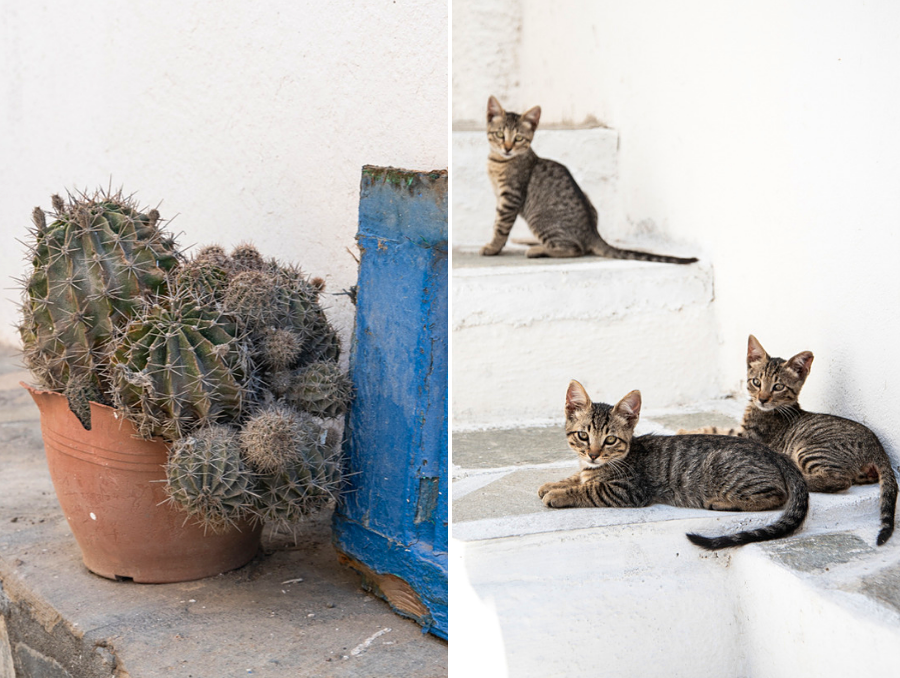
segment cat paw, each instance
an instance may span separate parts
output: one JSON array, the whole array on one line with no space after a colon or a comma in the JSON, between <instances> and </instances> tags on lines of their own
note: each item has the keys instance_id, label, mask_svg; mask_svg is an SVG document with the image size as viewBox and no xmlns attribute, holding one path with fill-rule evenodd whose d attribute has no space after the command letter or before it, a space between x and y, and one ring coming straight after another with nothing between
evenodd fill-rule
<instances>
[{"instance_id":1,"label":"cat paw","mask_svg":"<svg viewBox=\"0 0 900 678\"><path fill-rule=\"evenodd\" d=\"M539 498L543 498L547 493L553 489L553 483L546 483L538 489L538 494Z\"/></svg>"},{"instance_id":2,"label":"cat paw","mask_svg":"<svg viewBox=\"0 0 900 678\"><path fill-rule=\"evenodd\" d=\"M542 500L544 505L550 508L561 508L569 506L565 492L560 490L551 490L542 496Z\"/></svg>"},{"instance_id":3,"label":"cat paw","mask_svg":"<svg viewBox=\"0 0 900 678\"><path fill-rule=\"evenodd\" d=\"M489 244L482 247L480 251L481 256L494 256L500 253L502 246L496 246L492 244Z\"/></svg>"}]
</instances>

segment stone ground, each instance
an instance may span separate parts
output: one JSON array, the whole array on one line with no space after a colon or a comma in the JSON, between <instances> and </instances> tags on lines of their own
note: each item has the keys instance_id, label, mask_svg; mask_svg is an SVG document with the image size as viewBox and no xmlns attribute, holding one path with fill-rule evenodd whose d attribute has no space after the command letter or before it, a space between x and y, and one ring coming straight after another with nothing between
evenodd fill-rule
<instances>
[{"instance_id":1,"label":"stone ground","mask_svg":"<svg viewBox=\"0 0 900 678\"><path fill-rule=\"evenodd\" d=\"M81 563L80 552L58 505L44 460L37 409L18 382L29 378L10 349L0 352L0 678L129 678L175 676L182 678L222 678L227 676L310 677L436 677L448 674L447 643L422 631L418 625L393 613L386 603L362 590L358 574L338 564L330 539L330 512L324 512L302 525L295 539L266 532L261 553L243 568L205 580L177 584L147 585L111 581L91 574Z\"/></svg>"}]
</instances>

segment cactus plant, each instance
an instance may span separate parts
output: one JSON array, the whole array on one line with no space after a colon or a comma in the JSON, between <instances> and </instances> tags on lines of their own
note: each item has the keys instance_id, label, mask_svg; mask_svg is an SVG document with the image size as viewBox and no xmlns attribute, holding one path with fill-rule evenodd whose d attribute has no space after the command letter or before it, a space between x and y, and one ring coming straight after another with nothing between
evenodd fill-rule
<instances>
[{"instance_id":1,"label":"cactus plant","mask_svg":"<svg viewBox=\"0 0 900 678\"><path fill-rule=\"evenodd\" d=\"M290 385L284 399L293 406L312 415L324 418L335 418L344 413L352 396L352 385L337 363L328 361L314 363L293 372Z\"/></svg>"},{"instance_id":2,"label":"cactus plant","mask_svg":"<svg viewBox=\"0 0 900 678\"><path fill-rule=\"evenodd\" d=\"M303 448L301 457L282 470L258 475L256 481L256 497L254 503L255 514L262 520L273 522L280 526L288 526L324 506L337 495L341 482L340 450L335 437L330 434L331 429L322 429L317 444Z\"/></svg>"},{"instance_id":3,"label":"cactus plant","mask_svg":"<svg viewBox=\"0 0 900 678\"><path fill-rule=\"evenodd\" d=\"M137 427L142 436L156 435L175 440L190 432L192 428L215 422L233 422L239 420L248 393L247 378L251 371L236 326L230 318L197 303L196 299L186 295L181 298L169 299L165 305L160 303L150 306L139 316L131 321L114 341L109 357L114 402Z\"/></svg>"},{"instance_id":4,"label":"cactus plant","mask_svg":"<svg viewBox=\"0 0 900 678\"><path fill-rule=\"evenodd\" d=\"M69 196L68 204L58 196L53 196L54 220L48 226L43 210L34 208L31 253L32 269L24 285L22 320L19 326L26 364L46 388L62 391L73 374L81 380L90 380L97 390L104 390L99 378L108 342L114 330L129 321L147 297L166 291L166 273L178 264L180 256L173 239L159 227L159 214L155 209L143 214L131 199L118 193L100 191L92 195Z\"/></svg>"},{"instance_id":5,"label":"cactus plant","mask_svg":"<svg viewBox=\"0 0 900 678\"><path fill-rule=\"evenodd\" d=\"M305 456L307 450L323 444L324 427L309 415L304 415L285 405L276 403L264 407L248 419L239 435L242 450L245 460L256 470L262 472L272 472L283 471Z\"/></svg>"},{"instance_id":6,"label":"cactus plant","mask_svg":"<svg viewBox=\"0 0 900 678\"><path fill-rule=\"evenodd\" d=\"M265 262L263 258L256 248L251 243L242 243L234 248L231 255L231 262L232 270L236 273L246 271L262 271L265 267Z\"/></svg>"},{"instance_id":7,"label":"cactus plant","mask_svg":"<svg viewBox=\"0 0 900 678\"><path fill-rule=\"evenodd\" d=\"M65 394L74 413L88 429L92 402L113 403L144 437L161 436L172 443L166 470L168 498L216 532L245 518L289 524L328 502L340 487L340 447L335 429L321 420L338 417L345 411L353 389L338 365L341 344L319 300L325 284L321 278L308 279L298 267L264 259L252 244L241 244L229 255L218 245L203 247L188 261L162 229L155 209L143 214L130 199L109 191L62 200L54 195L52 223L36 208L29 256L33 266L23 284L21 332L27 364L44 386Z\"/></svg>"},{"instance_id":8,"label":"cactus plant","mask_svg":"<svg viewBox=\"0 0 900 678\"><path fill-rule=\"evenodd\" d=\"M173 445L166 465L167 493L170 499L212 531L218 532L248 516L252 506L250 502L253 498L253 475L243 461L236 432L230 427L223 425L211 425L197 430L190 436L179 439Z\"/></svg>"},{"instance_id":9,"label":"cactus plant","mask_svg":"<svg viewBox=\"0 0 900 678\"><path fill-rule=\"evenodd\" d=\"M278 293L274 279L271 275L261 271L251 270L246 270L233 275L230 280L224 298L224 306L227 311L241 321L248 328L252 330L258 330L276 321L278 313Z\"/></svg>"}]
</instances>

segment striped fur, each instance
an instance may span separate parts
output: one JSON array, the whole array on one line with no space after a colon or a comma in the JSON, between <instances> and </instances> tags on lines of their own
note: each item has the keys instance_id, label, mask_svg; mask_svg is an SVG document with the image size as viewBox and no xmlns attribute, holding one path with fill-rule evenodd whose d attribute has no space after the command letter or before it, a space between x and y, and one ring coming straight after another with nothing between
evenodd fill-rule
<instances>
[{"instance_id":1,"label":"striped fur","mask_svg":"<svg viewBox=\"0 0 900 678\"><path fill-rule=\"evenodd\" d=\"M540 119L541 107L534 107L521 115L503 110L497 99L491 96L488 103L487 132L490 147L488 171L497 200L497 206L492 241L481 249L481 254L487 256L499 254L505 245L517 216L522 216L540 242L527 250L527 257L578 257L590 254L611 258L682 264L694 263L697 258L682 258L621 249L608 244L599 234L597 228L598 218L597 211L563 164L538 157L530 147Z\"/></svg>"},{"instance_id":2,"label":"striped fur","mask_svg":"<svg viewBox=\"0 0 900 678\"><path fill-rule=\"evenodd\" d=\"M712 550L789 536L803 524L808 508L808 490L798 470L787 460L761 444L751 440L710 435L670 436L647 435L634 437L632 433L640 415L641 400L639 391L630 392L615 406L592 402L581 385L574 380L569 387L566 399L566 433L569 444L579 456L582 470L568 479L542 485L538 493L546 506L554 508L575 507L640 507L659 502L675 506L730 511L762 511L785 507L779 520L762 528L711 538L693 534L686 535L696 545Z\"/></svg>"},{"instance_id":3,"label":"striped fur","mask_svg":"<svg viewBox=\"0 0 900 678\"><path fill-rule=\"evenodd\" d=\"M800 470L811 491L834 493L846 490L852 485L880 482L881 501L880 510L881 527L876 542L883 545L893 534L898 485L889 457L874 432L862 424L838 416L808 412L799 407L798 398L813 363L813 354L807 350L787 360L769 356L755 337L751 334L748 341L747 384L750 401L745 411L742 427L731 434L761 442L791 459Z\"/></svg>"}]
</instances>

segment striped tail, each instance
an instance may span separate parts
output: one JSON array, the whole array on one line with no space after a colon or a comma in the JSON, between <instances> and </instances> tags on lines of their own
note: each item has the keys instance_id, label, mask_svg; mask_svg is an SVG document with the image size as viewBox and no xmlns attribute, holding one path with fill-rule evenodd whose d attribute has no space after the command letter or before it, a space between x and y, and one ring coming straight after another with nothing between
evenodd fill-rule
<instances>
[{"instance_id":1,"label":"striped tail","mask_svg":"<svg viewBox=\"0 0 900 678\"><path fill-rule=\"evenodd\" d=\"M885 454L885 459L877 465L879 476L881 500L880 510L881 526L877 539L877 545L883 545L891 536L894 530L895 509L898 492L898 484L889 460Z\"/></svg>"},{"instance_id":2,"label":"striped tail","mask_svg":"<svg viewBox=\"0 0 900 678\"><path fill-rule=\"evenodd\" d=\"M788 499L784 512L779 520L769 526L718 537L706 537L691 533L685 535L692 543L708 550L715 550L785 537L793 533L802 525L808 512L809 498L809 490L799 471L790 460L778 454L774 455L788 487Z\"/></svg>"},{"instance_id":3,"label":"striped tail","mask_svg":"<svg viewBox=\"0 0 900 678\"><path fill-rule=\"evenodd\" d=\"M661 255L633 250L621 249L610 245L601 239L589 247L589 251L595 255L609 258L631 260L678 264L690 264L699 260L696 258L685 258L665 255Z\"/></svg>"}]
</instances>

